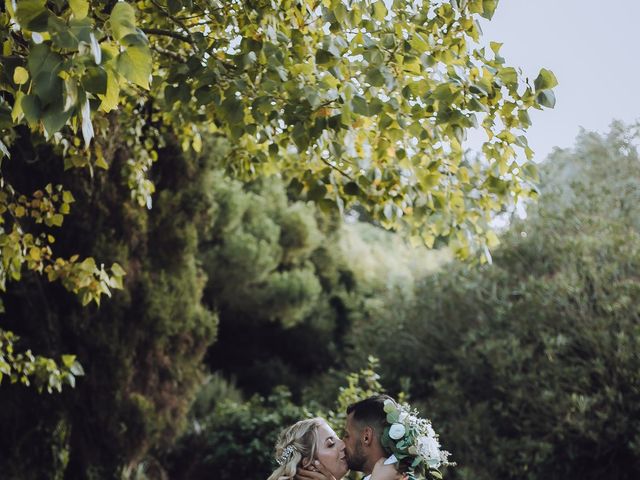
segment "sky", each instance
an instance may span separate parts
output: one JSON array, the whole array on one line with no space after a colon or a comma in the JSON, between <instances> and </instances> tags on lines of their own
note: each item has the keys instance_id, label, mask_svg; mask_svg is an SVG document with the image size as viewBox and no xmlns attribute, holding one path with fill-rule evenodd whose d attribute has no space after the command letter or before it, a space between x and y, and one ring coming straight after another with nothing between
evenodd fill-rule
<instances>
[{"instance_id":1,"label":"sky","mask_svg":"<svg viewBox=\"0 0 640 480\"><path fill-rule=\"evenodd\" d=\"M526 136L535 153L535 161L541 161L557 146L563 148L572 147L581 127L591 131L606 132L612 120L617 119L630 123L640 119L640 6L640 0L500 0L493 20L481 22L484 42L496 41L504 44L500 52L509 66L520 67L533 82L541 67L554 71L560 84L554 89L557 101L555 109L531 112L532 124Z\"/></svg>"}]
</instances>

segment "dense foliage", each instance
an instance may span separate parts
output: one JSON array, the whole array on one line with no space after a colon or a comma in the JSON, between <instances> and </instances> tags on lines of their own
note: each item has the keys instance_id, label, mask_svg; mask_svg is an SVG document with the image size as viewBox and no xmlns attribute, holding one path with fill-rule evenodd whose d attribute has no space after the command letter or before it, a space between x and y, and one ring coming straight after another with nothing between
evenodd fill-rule
<instances>
[{"instance_id":1,"label":"dense foliage","mask_svg":"<svg viewBox=\"0 0 640 480\"><path fill-rule=\"evenodd\" d=\"M148 174L167 136L176 135L183 150L202 151L204 138L213 133L231 142L224 164L226 172L245 181L277 173L293 191L329 210L341 211L356 203L387 228L402 228L416 240L430 245L448 239L458 255L466 256L479 247L494 246L495 237L488 227L489 216L514 200L529 195L536 175L525 133L530 124L528 111L554 105L555 75L543 69L532 84L499 55L500 44L492 43L489 49L479 48L479 17L491 18L498 2L482 0L415 1L329 0L214 1L146 0L134 3L112 1L18 0L0 4L0 39L3 48L0 69L0 156L10 163L33 159L32 145L44 144L64 159L65 168L111 169L113 142L128 144L126 161L118 165L114 182L126 185L139 204L151 207L155 186ZM0 291L8 280L19 281L25 269L58 281L87 305L120 288L125 271L116 262L105 268L103 258L64 256L53 242L75 198L67 184L54 182L56 171L36 189L24 189L3 171L0 192ZM0 369L13 382L50 376L49 389L74 380L74 362L68 357L57 365L47 358L13 356L13 335L2 333ZM464 159L462 144L469 128L482 127L487 135L479 160ZM515 161L515 149L522 149L527 159L522 165Z\"/></svg>"},{"instance_id":2,"label":"dense foliage","mask_svg":"<svg viewBox=\"0 0 640 480\"><path fill-rule=\"evenodd\" d=\"M288 200L282 182L272 178L244 186L239 182L232 182L218 172L212 194L216 208L211 226L201 244L201 260L208 277L204 298L205 303L220 313L219 340L210 351L207 362L213 369L224 370L227 376L234 376L238 385L250 393L268 394L276 383L289 385L304 384L306 378L334 363L336 349L349 325L352 305L357 302L353 274L338 249L332 248L340 239L340 220L321 215L313 205Z\"/></svg>"},{"instance_id":3,"label":"dense foliage","mask_svg":"<svg viewBox=\"0 0 640 480\"><path fill-rule=\"evenodd\" d=\"M406 224L429 245L439 236L448 237L459 231L483 232L487 213L500 208L512 194L527 195L532 171L514 162L514 146L522 149L530 160L531 152L522 133L530 126L528 110L553 105L554 74L543 69L533 85L499 55L500 44L491 43L491 49L479 48L479 17L491 18L498 2L482 0L424 1L397 0L389 2L367 0L179 1L106 2L23 0L7 3L0 17L5 63L2 74L3 105L7 115L2 134L4 153L15 140L17 126L24 125L62 147L71 164L106 166L102 144L111 129L105 115L120 106L123 119L134 128L137 115L143 122L177 130L184 145L201 150L203 131L216 132L234 141L227 163L236 176L249 177L277 171L312 198L341 208L356 198L388 226ZM468 129L481 126L488 132L483 154L488 162L464 163L462 143ZM126 133L136 145L133 171L142 171L153 154L155 138L139 138L139 132ZM131 185L145 201L151 191L144 179L133 176ZM468 248L464 235L455 236L460 249Z\"/></svg>"},{"instance_id":4,"label":"dense foliage","mask_svg":"<svg viewBox=\"0 0 640 480\"><path fill-rule=\"evenodd\" d=\"M144 210L131 199L127 186L120 186L103 171L92 177L82 170L70 170L64 174L64 181L73 187L74 195L90 208L74 210L57 240L58 250L116 260L128 270L123 288L99 308L82 306L73 295L57 284L45 282L37 275L28 275L22 282L10 284L6 295L3 322L26 341L51 357L71 351L76 352L87 373L74 389L66 389L58 396L40 395L34 390L12 385L2 386L0 422L2 429L0 468L8 478L118 478L121 472L138 461L151 445L167 444L180 429L196 388L200 385L203 355L216 336L217 316L200 304L206 276L197 261L199 240L210 221L211 203L206 194L213 186L210 165L185 158L179 150L168 148L162 150L153 175L157 190L154 209ZM16 178L35 185L48 175L48 169L61 169L57 158L30 164L8 164L16 169ZM114 162L124 162L128 152L117 150Z\"/></svg>"},{"instance_id":5,"label":"dense foliage","mask_svg":"<svg viewBox=\"0 0 640 480\"><path fill-rule=\"evenodd\" d=\"M574 150L557 150L543 168L543 187L538 208L530 208L527 220L516 220L505 235L491 265L474 270L455 264L425 282L416 293L417 302L403 312L398 304L389 315L354 335L359 357L371 349L380 353L383 375L395 389L405 376L412 396L429 411L459 466L451 472L452 478L555 479L636 479L640 471L638 440L640 411L639 362L640 332L640 284L636 274L640 267L639 186L640 165L635 131L615 124L607 137L583 132Z\"/></svg>"},{"instance_id":6,"label":"dense foliage","mask_svg":"<svg viewBox=\"0 0 640 480\"><path fill-rule=\"evenodd\" d=\"M154 471L146 465L163 464L170 478L197 480L213 477L228 480L240 477L249 480L262 480L268 477L276 466L274 455L275 442L281 430L301 419L319 416L326 419L333 427L336 432L341 432L345 426L347 405L384 390L375 371L378 366L377 358L369 357L367 366L358 372L353 372L340 379L340 388L331 392L330 401L324 405L312 400L301 406L292 402L290 392L284 387L278 387L266 398L256 395L246 402L239 402L228 395L228 386L218 381L202 390L206 394L200 396L192 413L193 425L176 443L172 449L161 454L159 462L151 456L143 466L146 471Z\"/></svg>"}]
</instances>

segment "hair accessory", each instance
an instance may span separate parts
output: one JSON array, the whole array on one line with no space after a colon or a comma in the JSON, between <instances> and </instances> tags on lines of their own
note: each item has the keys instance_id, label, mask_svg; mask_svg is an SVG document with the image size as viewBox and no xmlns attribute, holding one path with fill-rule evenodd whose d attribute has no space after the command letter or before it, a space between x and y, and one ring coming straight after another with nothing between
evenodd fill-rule
<instances>
[{"instance_id":1,"label":"hair accessory","mask_svg":"<svg viewBox=\"0 0 640 480\"><path fill-rule=\"evenodd\" d=\"M279 466L286 464L290 456L294 451L295 450L294 446L290 444L285 448L280 456L276 460Z\"/></svg>"}]
</instances>

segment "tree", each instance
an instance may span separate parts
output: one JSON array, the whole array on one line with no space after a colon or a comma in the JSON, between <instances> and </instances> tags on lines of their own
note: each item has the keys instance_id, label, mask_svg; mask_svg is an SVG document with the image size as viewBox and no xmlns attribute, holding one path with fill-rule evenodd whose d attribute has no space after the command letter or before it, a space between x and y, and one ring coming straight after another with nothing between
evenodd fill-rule
<instances>
[{"instance_id":1,"label":"tree","mask_svg":"<svg viewBox=\"0 0 640 480\"><path fill-rule=\"evenodd\" d=\"M202 240L200 257L207 279L203 301L220 316L218 339L209 352L206 363L212 368L234 378L238 386L250 393L269 394L274 384L288 385L295 397L313 375L338 362L336 351L349 324L353 306L359 295L348 263L337 247L342 231L338 215L324 215L311 203L288 200L282 181L276 177L261 179L249 185L227 179L218 171L211 194L216 206L213 221Z\"/></svg>"},{"instance_id":2,"label":"tree","mask_svg":"<svg viewBox=\"0 0 640 480\"><path fill-rule=\"evenodd\" d=\"M99 307L92 304L84 307L57 282L50 283L34 272L26 272L22 281L9 284L5 296L6 313L2 325L20 335L27 345L54 359L64 352L75 351L87 374L74 388L63 389L60 395L42 395L18 385L3 385L0 400L0 450L0 469L7 478L37 479L42 478L122 478L122 472L139 461L152 446L168 445L185 424L185 415L203 377L203 357L216 336L218 316L201 303L206 277L199 263L199 243L212 222L215 205L210 194L217 185L210 159L183 155L178 146L162 148L150 176L157 188L153 210L141 209L125 185L119 185L111 176L130 154L122 146L114 154L114 169L91 177L86 170L72 169L62 172L62 158L53 158L28 165L10 164L24 180L36 184L51 174L50 170L59 171L58 180L73 189L79 206L68 215L65 227L57 237L56 246L64 256L74 251L87 257L116 259L128 272L122 288Z\"/></svg>"},{"instance_id":3,"label":"tree","mask_svg":"<svg viewBox=\"0 0 640 480\"><path fill-rule=\"evenodd\" d=\"M149 206L154 188L147 175L167 132L176 132L185 149L201 150L205 131L229 138L234 145L226 160L226 169L241 180L278 172L295 192L327 208L341 211L358 202L386 228L400 228L429 245L448 238L459 256L496 242L487 225L490 214L516 199L531 194L535 168L530 162L515 162L515 146L522 149L530 161L532 153L522 133L529 127L529 109L554 106L555 76L543 68L533 85L499 55L500 44L492 43L489 50L476 46L480 36L478 17L491 18L498 1L476 0L425 1L317 0L221 0L114 2L19 0L3 5L0 16L3 61L0 76L0 151L11 160L32 154L28 146L45 143L64 157L66 167L109 168L114 139L110 134L115 124L126 125L119 140L128 144L130 155L121 172L138 203ZM23 192L3 173L1 242L3 247L0 277L18 280L23 267L59 279L86 304L119 287L124 271L115 263L110 270L89 259L64 258L54 253L52 233L39 228L61 226L73 196L61 185ZM481 159L471 160L462 155L466 131L479 125L488 133Z\"/></svg>"},{"instance_id":4,"label":"tree","mask_svg":"<svg viewBox=\"0 0 640 480\"><path fill-rule=\"evenodd\" d=\"M541 169L542 187L538 206L529 208L527 220L514 222L495 252L493 264L474 269L455 263L429 279L417 290L417 302L402 313L400 306L393 309L393 316L368 325L357 346L362 358L370 351L380 351L381 364L394 389L399 387L386 373L401 371L409 377L412 399L426 406L459 467L450 472L455 479L595 479L604 477L620 480L636 478L640 472L638 435L640 412L639 359L636 352L640 346L639 308L640 284L636 273L640 267L640 218L638 178L640 171L636 129L614 124L609 135L582 132L574 149L556 150ZM372 334L385 328L384 338Z\"/></svg>"}]
</instances>

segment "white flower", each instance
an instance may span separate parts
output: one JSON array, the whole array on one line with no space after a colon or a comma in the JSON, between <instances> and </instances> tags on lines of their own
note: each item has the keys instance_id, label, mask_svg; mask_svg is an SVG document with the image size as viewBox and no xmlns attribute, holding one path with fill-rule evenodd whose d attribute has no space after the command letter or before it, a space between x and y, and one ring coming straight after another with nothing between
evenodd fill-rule
<instances>
[{"instance_id":1,"label":"white flower","mask_svg":"<svg viewBox=\"0 0 640 480\"><path fill-rule=\"evenodd\" d=\"M394 423L390 428L389 433L389 437L394 440L397 440L403 437L405 433L405 426L399 423Z\"/></svg>"},{"instance_id":2,"label":"white flower","mask_svg":"<svg viewBox=\"0 0 640 480\"><path fill-rule=\"evenodd\" d=\"M418 444L417 446L419 455L423 456L431 467L435 467L439 466L441 462L441 458L440 447L438 440L434 437L430 436L422 436L418 438Z\"/></svg>"},{"instance_id":3,"label":"white flower","mask_svg":"<svg viewBox=\"0 0 640 480\"><path fill-rule=\"evenodd\" d=\"M403 424L405 424L407 419L409 418L409 414L407 412L401 411L399 415L399 417L398 421Z\"/></svg>"},{"instance_id":4,"label":"white flower","mask_svg":"<svg viewBox=\"0 0 640 480\"><path fill-rule=\"evenodd\" d=\"M435 437L436 435L436 434L433 428L432 428L431 424L427 424L426 428L427 430L427 435L431 437Z\"/></svg>"}]
</instances>

